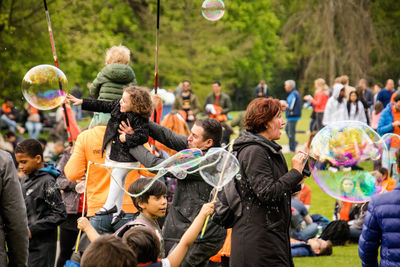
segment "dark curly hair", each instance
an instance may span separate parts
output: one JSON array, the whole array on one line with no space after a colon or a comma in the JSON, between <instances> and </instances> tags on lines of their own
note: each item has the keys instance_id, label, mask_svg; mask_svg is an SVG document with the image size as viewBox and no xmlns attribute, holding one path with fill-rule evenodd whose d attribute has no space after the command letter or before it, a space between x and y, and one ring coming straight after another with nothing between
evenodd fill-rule
<instances>
[{"instance_id":1,"label":"dark curly hair","mask_svg":"<svg viewBox=\"0 0 400 267\"><path fill-rule=\"evenodd\" d=\"M150 117L153 109L152 99L151 97L148 89L144 87L140 87L135 85L130 85L124 89L124 92L128 93L130 96L132 103L133 108L132 112L136 113L143 117L147 119L148 118Z\"/></svg>"},{"instance_id":2,"label":"dark curly hair","mask_svg":"<svg viewBox=\"0 0 400 267\"><path fill-rule=\"evenodd\" d=\"M247 131L257 134L265 130L266 128L266 124L274 118L281 110L281 105L279 99L267 98L257 98L250 102L247 108L245 117L244 126Z\"/></svg>"}]
</instances>

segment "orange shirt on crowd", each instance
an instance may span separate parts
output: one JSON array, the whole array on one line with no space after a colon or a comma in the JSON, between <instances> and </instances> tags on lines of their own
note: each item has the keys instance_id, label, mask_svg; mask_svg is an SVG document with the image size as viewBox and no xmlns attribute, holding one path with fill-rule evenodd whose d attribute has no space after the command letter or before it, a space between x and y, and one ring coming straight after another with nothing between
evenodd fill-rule
<instances>
[{"instance_id":1,"label":"orange shirt on crowd","mask_svg":"<svg viewBox=\"0 0 400 267\"><path fill-rule=\"evenodd\" d=\"M300 198L299 200L305 205L311 205L311 189L308 185L304 184L304 185L300 192Z\"/></svg>"}]
</instances>

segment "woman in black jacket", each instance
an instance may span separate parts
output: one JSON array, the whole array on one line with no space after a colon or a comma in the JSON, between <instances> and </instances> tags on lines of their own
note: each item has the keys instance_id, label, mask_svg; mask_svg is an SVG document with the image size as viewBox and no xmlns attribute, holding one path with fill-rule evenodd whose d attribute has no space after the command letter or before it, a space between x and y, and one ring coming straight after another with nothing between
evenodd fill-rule
<instances>
[{"instance_id":1,"label":"woman in black jacket","mask_svg":"<svg viewBox=\"0 0 400 267\"><path fill-rule=\"evenodd\" d=\"M238 190L241 196L243 209L242 217L233 225L230 267L289 266L294 266L291 255L289 230L291 215L291 195L300 189L303 178L302 174L304 157L299 153L292 158L292 169L288 171L285 159L281 151L281 146L274 141L279 139L285 122L281 117L281 106L279 100L270 98L259 98L252 101L247 108L244 126L246 130L235 142L234 146L240 165L242 178L238 183Z\"/></svg>"}]
</instances>

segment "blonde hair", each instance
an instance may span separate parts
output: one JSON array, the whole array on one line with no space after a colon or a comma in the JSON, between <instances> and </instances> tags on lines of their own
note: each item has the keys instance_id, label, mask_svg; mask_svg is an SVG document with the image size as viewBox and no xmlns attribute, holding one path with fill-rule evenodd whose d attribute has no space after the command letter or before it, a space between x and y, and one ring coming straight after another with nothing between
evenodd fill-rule
<instances>
[{"instance_id":1,"label":"blonde hair","mask_svg":"<svg viewBox=\"0 0 400 267\"><path fill-rule=\"evenodd\" d=\"M315 80L316 88L316 89L320 89L324 91L328 91L329 89L329 88L326 83L324 79L323 78L319 78Z\"/></svg>"},{"instance_id":2,"label":"blonde hair","mask_svg":"<svg viewBox=\"0 0 400 267\"><path fill-rule=\"evenodd\" d=\"M108 49L107 48L105 62L107 64L115 63L119 63L123 64L128 65L130 61L130 52L128 48L124 46L120 45L118 46L114 46Z\"/></svg>"}]
</instances>

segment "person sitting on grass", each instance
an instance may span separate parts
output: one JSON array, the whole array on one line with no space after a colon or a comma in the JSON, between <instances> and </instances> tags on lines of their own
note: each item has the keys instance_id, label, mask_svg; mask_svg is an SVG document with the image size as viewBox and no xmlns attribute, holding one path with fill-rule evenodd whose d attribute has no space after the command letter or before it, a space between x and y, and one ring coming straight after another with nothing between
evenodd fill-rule
<instances>
[{"instance_id":1,"label":"person sitting on grass","mask_svg":"<svg viewBox=\"0 0 400 267\"><path fill-rule=\"evenodd\" d=\"M105 234L100 237L90 244L83 254L81 262L81 267L108 267L112 266L125 267L137 267L136 253L126 244L122 242L120 238L114 236L109 234Z\"/></svg>"},{"instance_id":2,"label":"person sitting on grass","mask_svg":"<svg viewBox=\"0 0 400 267\"><path fill-rule=\"evenodd\" d=\"M328 256L332 254L332 242L328 240L324 240L319 238L314 238L307 240L307 242L299 241L300 240L291 239L291 251L292 257L296 257L319 256Z\"/></svg>"}]
</instances>

